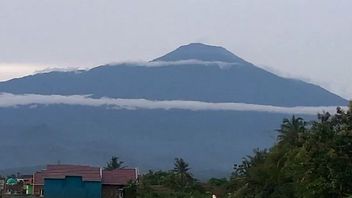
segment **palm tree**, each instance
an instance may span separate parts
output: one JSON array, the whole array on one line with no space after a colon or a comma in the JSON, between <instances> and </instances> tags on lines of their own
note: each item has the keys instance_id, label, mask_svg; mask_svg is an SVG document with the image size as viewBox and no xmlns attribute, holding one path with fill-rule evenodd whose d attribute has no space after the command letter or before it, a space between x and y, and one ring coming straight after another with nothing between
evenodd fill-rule
<instances>
[{"instance_id":1,"label":"palm tree","mask_svg":"<svg viewBox=\"0 0 352 198\"><path fill-rule=\"evenodd\" d=\"M172 171L175 173L179 180L179 183L181 187L185 187L189 182L193 180L191 173L189 172L190 168L189 169L189 164L186 162L181 158L175 158L174 167L174 168Z\"/></svg>"},{"instance_id":2,"label":"palm tree","mask_svg":"<svg viewBox=\"0 0 352 198\"><path fill-rule=\"evenodd\" d=\"M122 165L124 162L119 160L119 157L115 156L113 156L110 161L109 161L104 169L107 170L112 170L124 168Z\"/></svg>"},{"instance_id":3,"label":"palm tree","mask_svg":"<svg viewBox=\"0 0 352 198\"><path fill-rule=\"evenodd\" d=\"M287 118L284 119L280 129L277 131L279 132L278 139L279 143L287 143L290 145L294 145L297 143L298 143L300 136L304 133L306 124L302 117L297 117L293 115L291 119L287 119Z\"/></svg>"}]
</instances>

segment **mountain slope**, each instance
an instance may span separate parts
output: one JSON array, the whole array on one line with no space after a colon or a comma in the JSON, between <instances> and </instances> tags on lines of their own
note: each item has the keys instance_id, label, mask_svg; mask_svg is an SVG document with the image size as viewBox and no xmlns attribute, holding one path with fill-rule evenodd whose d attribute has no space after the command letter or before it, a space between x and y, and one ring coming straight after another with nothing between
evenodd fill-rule
<instances>
[{"instance_id":1,"label":"mountain slope","mask_svg":"<svg viewBox=\"0 0 352 198\"><path fill-rule=\"evenodd\" d=\"M284 106L310 106L347 105L346 100L316 85L297 80L282 78L257 67L247 62L221 47L215 47L202 44L191 44L180 48L150 63L109 65L97 67L88 71L72 72L56 72L44 73L0 83L0 92L6 92L20 94L27 93L68 95L79 94L90 94L96 97L133 98L142 98L154 100L192 100L212 102L236 102ZM190 59L199 61L184 61ZM202 61L217 61L215 62L200 62Z\"/></svg>"},{"instance_id":2,"label":"mountain slope","mask_svg":"<svg viewBox=\"0 0 352 198\"><path fill-rule=\"evenodd\" d=\"M30 166L57 162L66 163L78 163L99 165L103 166L112 155L119 155L126 165L139 167L143 171L150 169L171 169L174 157L182 157L189 161L193 172L199 171L204 172L209 172L209 175L196 175L204 177L221 176L228 176L235 162L239 162L243 156L250 154L255 147L264 148L272 145L276 135L275 129L279 126L282 118L290 115L267 113L227 111L197 111L175 110L119 110L80 106L54 105L41 105L36 107L0 108L0 150L9 152L0 152L1 161L10 163L0 163L0 169Z\"/></svg>"}]
</instances>

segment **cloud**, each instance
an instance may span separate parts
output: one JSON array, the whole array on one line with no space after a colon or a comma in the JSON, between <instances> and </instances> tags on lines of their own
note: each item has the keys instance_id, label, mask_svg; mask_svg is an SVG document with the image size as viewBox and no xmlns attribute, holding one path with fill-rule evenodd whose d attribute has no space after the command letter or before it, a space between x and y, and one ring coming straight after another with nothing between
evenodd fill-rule
<instances>
[{"instance_id":1,"label":"cloud","mask_svg":"<svg viewBox=\"0 0 352 198\"><path fill-rule=\"evenodd\" d=\"M63 67L48 67L50 68L41 69L34 72L36 74L46 73L55 72L74 72L81 73L81 72L89 70L89 68L79 67L65 67L67 68Z\"/></svg>"},{"instance_id":2,"label":"cloud","mask_svg":"<svg viewBox=\"0 0 352 198\"><path fill-rule=\"evenodd\" d=\"M0 81L10 80L11 79L33 74L33 70L34 71L44 66L32 64L24 64L18 63L20 64L8 63L0 63Z\"/></svg>"},{"instance_id":3,"label":"cloud","mask_svg":"<svg viewBox=\"0 0 352 198\"><path fill-rule=\"evenodd\" d=\"M111 108L116 110L123 109L131 110L146 109L161 109L166 110L175 109L197 111L243 111L264 112L290 114L295 114L316 115L316 114L324 111L332 113L336 112L336 106L331 106L309 107L304 106L290 107L281 107L277 106L239 103L216 103L197 101L171 100L160 101L156 100L136 99L129 99L107 98L106 97L100 98L92 98L88 95L71 95L67 96L59 95L46 95L30 94L18 95L7 93L0 93L0 108L14 107L23 106L23 105L27 106L36 107L33 105L57 105L57 104L86 106ZM342 108L347 109L347 106Z\"/></svg>"},{"instance_id":4,"label":"cloud","mask_svg":"<svg viewBox=\"0 0 352 198\"><path fill-rule=\"evenodd\" d=\"M171 61L162 61L142 62L131 62L121 63L126 65L135 66L154 67L176 66L179 65L194 65L213 66L217 66L222 69L225 69L234 66L238 66L242 64L238 63L232 63L217 61L203 61L199 60L189 59L190 60Z\"/></svg>"},{"instance_id":5,"label":"cloud","mask_svg":"<svg viewBox=\"0 0 352 198\"><path fill-rule=\"evenodd\" d=\"M127 67L125 66L134 67L160 67L177 66L192 65L213 66L217 66L221 69L225 69L236 66L238 67L242 65L239 63L232 63L217 61L205 61L189 59L190 60L170 61L154 61L150 62L142 61L134 61L112 62L101 66L104 66L117 67L122 66ZM82 72L87 71L91 69L93 69L99 66L94 66L96 67L50 67L35 71L34 73L39 73L60 72Z\"/></svg>"},{"instance_id":6,"label":"cloud","mask_svg":"<svg viewBox=\"0 0 352 198\"><path fill-rule=\"evenodd\" d=\"M262 64L258 64L257 66L267 71L283 78L296 79L309 83L321 86L321 87L346 99L351 99L352 97L352 90L348 84L349 79L337 78L330 79L324 78L321 79L313 78L309 72L304 71L304 74L303 74L299 72L291 72L285 71L281 68L277 68L270 66ZM341 82L344 81L346 82L346 84ZM334 75L330 75L329 78L332 76Z\"/></svg>"},{"instance_id":7,"label":"cloud","mask_svg":"<svg viewBox=\"0 0 352 198\"><path fill-rule=\"evenodd\" d=\"M103 66L117 67L121 66L140 67L161 67L185 65L192 65L213 66L217 66L221 69L226 69L230 67L236 66L240 66L242 64L236 63L230 63L218 61L207 61L195 60L189 59L191 60L169 61L155 61L151 62L139 61L117 62L112 62L108 64L107 64ZM39 70L34 73L41 73L56 72L54 71L61 72L80 72L87 71L95 67L50 67L40 70Z\"/></svg>"}]
</instances>

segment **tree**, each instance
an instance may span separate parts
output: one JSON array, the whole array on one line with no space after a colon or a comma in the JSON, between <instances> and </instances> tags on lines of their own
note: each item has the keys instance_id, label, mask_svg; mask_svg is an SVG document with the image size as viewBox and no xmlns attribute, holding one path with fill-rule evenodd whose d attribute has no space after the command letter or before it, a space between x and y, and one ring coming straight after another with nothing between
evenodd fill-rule
<instances>
[{"instance_id":1,"label":"tree","mask_svg":"<svg viewBox=\"0 0 352 198\"><path fill-rule=\"evenodd\" d=\"M230 192L233 197L285 197L289 198L294 197L303 197L340 198L352 195L352 104L351 102L349 110L345 111L341 108L337 108L336 114L323 113L318 115L317 120L313 122L307 127L303 119L292 116L292 118L283 120L278 138L278 143L276 144L266 152L255 152L253 157L248 157L244 159L241 165L235 166L235 170L230 182Z\"/></svg>"},{"instance_id":2,"label":"tree","mask_svg":"<svg viewBox=\"0 0 352 198\"><path fill-rule=\"evenodd\" d=\"M277 131L279 132L278 139L279 144L286 144L293 145L297 144L300 140L301 137L305 130L306 123L305 122L301 117L297 117L293 115L290 119L285 118L283 121L282 125L281 123L281 128Z\"/></svg>"},{"instance_id":3,"label":"tree","mask_svg":"<svg viewBox=\"0 0 352 198\"><path fill-rule=\"evenodd\" d=\"M174 167L173 172L174 172L181 175L190 175L189 173L190 167L189 169L189 164L186 162L181 158L175 158Z\"/></svg>"},{"instance_id":4,"label":"tree","mask_svg":"<svg viewBox=\"0 0 352 198\"><path fill-rule=\"evenodd\" d=\"M115 156L112 156L111 160L108 162L107 163L106 167L103 169L108 170L112 170L124 168L122 165L123 163L124 165L124 162L119 160L119 157Z\"/></svg>"},{"instance_id":5,"label":"tree","mask_svg":"<svg viewBox=\"0 0 352 198\"><path fill-rule=\"evenodd\" d=\"M192 177L188 163L181 158L176 158L174 164L174 169L167 171L150 171L142 176L139 183L137 191L137 197L142 198L162 198L166 197L171 198L187 198L191 197L196 198L210 197L211 195L207 193L197 180Z\"/></svg>"},{"instance_id":6,"label":"tree","mask_svg":"<svg viewBox=\"0 0 352 198\"><path fill-rule=\"evenodd\" d=\"M175 158L174 167L173 171L175 174L177 179L178 185L182 188L186 187L193 179L191 173L189 172L190 168L189 169L189 164L186 162L181 158Z\"/></svg>"}]
</instances>

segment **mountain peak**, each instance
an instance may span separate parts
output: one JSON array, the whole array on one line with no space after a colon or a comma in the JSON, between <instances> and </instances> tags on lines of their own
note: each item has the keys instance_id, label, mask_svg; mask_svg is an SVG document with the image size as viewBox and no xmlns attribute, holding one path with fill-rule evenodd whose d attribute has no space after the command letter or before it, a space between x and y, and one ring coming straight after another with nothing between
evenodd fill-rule
<instances>
[{"instance_id":1,"label":"mountain peak","mask_svg":"<svg viewBox=\"0 0 352 198\"><path fill-rule=\"evenodd\" d=\"M165 55L154 60L152 61L171 61L190 60L213 61L225 62L234 63L242 63L247 62L242 59L229 51L223 47L208 45L201 43L190 43L192 44L184 45L169 53Z\"/></svg>"}]
</instances>

